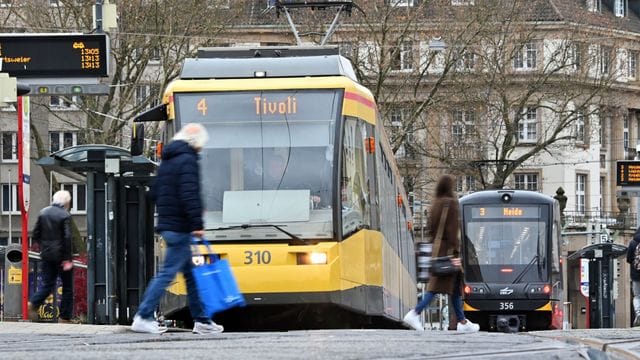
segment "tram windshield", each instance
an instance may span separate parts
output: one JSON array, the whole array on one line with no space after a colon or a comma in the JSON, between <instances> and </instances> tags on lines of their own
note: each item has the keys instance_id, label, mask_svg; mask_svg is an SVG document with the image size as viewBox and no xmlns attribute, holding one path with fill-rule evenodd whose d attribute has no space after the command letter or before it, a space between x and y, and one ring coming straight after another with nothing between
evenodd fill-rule
<instances>
[{"instance_id":1,"label":"tram windshield","mask_svg":"<svg viewBox=\"0 0 640 360\"><path fill-rule=\"evenodd\" d=\"M205 201L205 228L213 233L210 240L289 239L287 235L270 226L238 228L233 225L271 224L280 226L301 238L329 238L333 237L332 214L332 185L335 121L338 116L341 96L338 90L313 90L270 91L254 91L175 94L176 118L179 123L200 122L206 127L210 138L201 154L202 190Z\"/></svg>"},{"instance_id":2,"label":"tram windshield","mask_svg":"<svg viewBox=\"0 0 640 360\"><path fill-rule=\"evenodd\" d=\"M544 282L548 279L546 259L547 229L544 212L542 210L545 206L528 206L508 207L471 206L465 208L464 248L465 252L465 279L469 282L484 282L503 283L526 282Z\"/></svg>"}]
</instances>

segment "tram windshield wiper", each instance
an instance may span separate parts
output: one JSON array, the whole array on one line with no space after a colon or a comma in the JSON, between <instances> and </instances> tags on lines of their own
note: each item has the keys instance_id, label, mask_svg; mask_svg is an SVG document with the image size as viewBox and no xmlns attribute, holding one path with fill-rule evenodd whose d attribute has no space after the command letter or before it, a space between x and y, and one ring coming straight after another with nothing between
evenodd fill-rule
<instances>
[{"instance_id":1,"label":"tram windshield wiper","mask_svg":"<svg viewBox=\"0 0 640 360\"><path fill-rule=\"evenodd\" d=\"M538 267L540 262L540 260L539 262L540 256L536 254L522 271L523 272L519 273L512 283L513 284L520 282L520 281L532 266L534 262L538 263Z\"/></svg>"},{"instance_id":2,"label":"tram windshield wiper","mask_svg":"<svg viewBox=\"0 0 640 360\"><path fill-rule=\"evenodd\" d=\"M309 243L301 238L283 229L281 226L273 224L243 224L241 225L235 225L233 226L210 229L212 231L221 231L238 229L259 228L268 228L266 227L274 228L279 231L287 235L291 238L290 245L309 245Z\"/></svg>"}]
</instances>

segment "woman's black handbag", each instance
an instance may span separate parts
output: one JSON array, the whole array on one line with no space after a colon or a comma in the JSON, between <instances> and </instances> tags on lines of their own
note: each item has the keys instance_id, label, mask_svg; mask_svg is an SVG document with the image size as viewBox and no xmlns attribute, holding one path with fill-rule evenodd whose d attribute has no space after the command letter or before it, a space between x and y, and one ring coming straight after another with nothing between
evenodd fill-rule
<instances>
[{"instance_id":1,"label":"woman's black handbag","mask_svg":"<svg viewBox=\"0 0 640 360\"><path fill-rule=\"evenodd\" d=\"M451 260L453 256L445 256L441 257L432 257L430 272L432 276L447 276L459 272L461 268L454 266ZM446 221L449 205L448 203L444 205L437 232L433 242L433 246L434 248L432 254L439 254L439 250L441 245L443 232Z\"/></svg>"},{"instance_id":2,"label":"woman's black handbag","mask_svg":"<svg viewBox=\"0 0 640 360\"><path fill-rule=\"evenodd\" d=\"M451 260L451 256L445 256L443 257L437 257L432 259L431 266L431 274L435 276L444 276L456 273L460 270L457 266L454 266Z\"/></svg>"}]
</instances>

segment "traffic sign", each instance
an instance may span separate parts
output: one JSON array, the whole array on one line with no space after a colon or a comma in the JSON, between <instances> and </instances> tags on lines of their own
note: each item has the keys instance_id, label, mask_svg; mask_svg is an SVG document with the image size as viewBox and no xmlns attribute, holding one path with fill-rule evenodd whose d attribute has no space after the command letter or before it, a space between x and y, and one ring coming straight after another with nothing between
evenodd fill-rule
<instances>
[{"instance_id":1,"label":"traffic sign","mask_svg":"<svg viewBox=\"0 0 640 360\"><path fill-rule=\"evenodd\" d=\"M625 160L621 161L617 161L616 168L616 186L640 186L640 161L630 160Z\"/></svg>"},{"instance_id":2,"label":"traffic sign","mask_svg":"<svg viewBox=\"0 0 640 360\"><path fill-rule=\"evenodd\" d=\"M20 78L37 77L108 77L108 39L106 34L59 34L0 34L0 71L7 73L11 76Z\"/></svg>"}]
</instances>

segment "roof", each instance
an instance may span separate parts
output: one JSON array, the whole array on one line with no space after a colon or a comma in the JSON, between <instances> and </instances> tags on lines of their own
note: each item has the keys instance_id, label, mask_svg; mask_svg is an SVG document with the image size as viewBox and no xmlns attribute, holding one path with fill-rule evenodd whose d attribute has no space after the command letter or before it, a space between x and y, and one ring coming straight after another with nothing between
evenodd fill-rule
<instances>
[{"instance_id":1,"label":"roof","mask_svg":"<svg viewBox=\"0 0 640 360\"><path fill-rule=\"evenodd\" d=\"M640 0L628 0L628 14L624 17L616 17L612 9L614 0L602 0L601 12L589 11L586 0L515 0L514 11L526 21L551 22L589 25L608 30L612 29L632 32L640 34ZM398 7L394 10L397 15L398 20L402 21L412 15L412 11L422 11L422 15L418 17L424 24L446 22L479 8L481 4L498 5L506 3L493 0L475 0L476 5L451 5L451 0L418 0L416 6L410 7ZM245 25L288 26L285 16L279 16L274 12L265 12L265 5L263 0L254 0L247 8ZM335 12L330 11L316 11L312 13L302 9L296 9L291 12L292 21L299 26L299 32L302 28L317 27L319 19L323 19L322 24L328 26ZM341 17L337 32L343 27L353 24L363 23L365 15L368 22L376 18L376 12L382 14L388 12L382 7L369 5L374 1L358 1L359 8L363 11L353 11L352 15ZM309 17L313 18L313 24L309 25ZM294 41L293 36L289 38Z\"/></svg>"},{"instance_id":2,"label":"roof","mask_svg":"<svg viewBox=\"0 0 640 360\"><path fill-rule=\"evenodd\" d=\"M90 144L86 145L79 145L63 149L37 161L38 165L76 179L85 172L105 172L105 159L110 159L115 158L119 159L118 166L120 175L127 172L140 172L148 174L156 170L157 164L142 156L131 156L130 152L126 149L114 146L102 144Z\"/></svg>"},{"instance_id":3,"label":"roof","mask_svg":"<svg viewBox=\"0 0 640 360\"><path fill-rule=\"evenodd\" d=\"M226 79L266 77L270 78L318 76L345 76L357 82L357 78L350 61L339 55L331 55L327 56L304 56L282 57L256 57L250 58L246 57L236 58L208 58L186 59L180 77L182 79Z\"/></svg>"}]
</instances>

